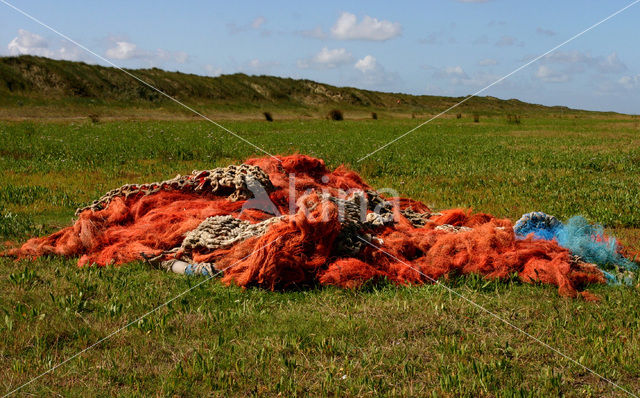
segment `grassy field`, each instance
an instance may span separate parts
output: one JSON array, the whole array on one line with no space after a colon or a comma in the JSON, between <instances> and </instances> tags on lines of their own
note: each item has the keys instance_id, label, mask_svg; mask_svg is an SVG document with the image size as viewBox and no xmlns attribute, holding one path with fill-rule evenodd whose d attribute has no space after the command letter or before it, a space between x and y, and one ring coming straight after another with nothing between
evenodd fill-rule
<instances>
[{"instance_id":1,"label":"grassy field","mask_svg":"<svg viewBox=\"0 0 640 398\"><path fill-rule=\"evenodd\" d=\"M212 279L25 388L20 394L55 395L202 395L471 396L625 396L624 392L540 345L439 286L400 288L381 284L358 291L327 289L281 293L226 287ZM631 248L640 251L640 118L577 115L525 117L520 124L508 124L504 116L482 117L477 124L466 113L462 119L440 119L360 163L358 159L421 121L408 119L331 122L325 120L227 121L224 125L273 154L303 153L323 158L332 166L345 163L362 174L375 188L389 187L440 209L461 206L516 219L527 211L541 210L565 219L578 213L603 224ZM208 123L197 121L115 121L95 123L85 120L61 122L0 122L0 240L14 242L70 224L75 208L124 183L158 180L262 155L253 148ZM42 259L32 262L0 258L0 366L2 373L0 393L7 392L201 281L148 269L143 263L103 269L77 269L74 259ZM630 391L640 392L640 300L637 287L591 287L602 299L598 304L559 297L554 287L490 282L473 277L446 281L448 286Z\"/></svg>"}]
</instances>

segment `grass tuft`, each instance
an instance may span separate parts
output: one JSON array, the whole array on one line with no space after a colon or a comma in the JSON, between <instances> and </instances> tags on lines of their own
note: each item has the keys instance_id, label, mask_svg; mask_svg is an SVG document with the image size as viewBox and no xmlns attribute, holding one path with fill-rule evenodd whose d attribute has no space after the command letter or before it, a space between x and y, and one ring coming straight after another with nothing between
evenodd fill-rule
<instances>
[{"instance_id":1,"label":"grass tuft","mask_svg":"<svg viewBox=\"0 0 640 398\"><path fill-rule=\"evenodd\" d=\"M328 119L336 121L340 121L344 120L344 115L342 111L338 109L333 109L328 112Z\"/></svg>"},{"instance_id":2,"label":"grass tuft","mask_svg":"<svg viewBox=\"0 0 640 398\"><path fill-rule=\"evenodd\" d=\"M508 124L514 124L518 125L522 122L521 121L520 115L508 114L506 119Z\"/></svg>"},{"instance_id":3,"label":"grass tuft","mask_svg":"<svg viewBox=\"0 0 640 398\"><path fill-rule=\"evenodd\" d=\"M91 122L95 124L100 122L100 116L98 114L94 113L90 114L89 113L88 118L89 118Z\"/></svg>"}]
</instances>

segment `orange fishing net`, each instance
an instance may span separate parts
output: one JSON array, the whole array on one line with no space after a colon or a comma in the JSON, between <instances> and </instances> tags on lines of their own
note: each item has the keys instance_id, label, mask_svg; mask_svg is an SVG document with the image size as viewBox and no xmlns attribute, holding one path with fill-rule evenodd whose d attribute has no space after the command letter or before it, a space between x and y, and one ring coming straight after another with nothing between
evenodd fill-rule
<instances>
[{"instance_id":1,"label":"orange fishing net","mask_svg":"<svg viewBox=\"0 0 640 398\"><path fill-rule=\"evenodd\" d=\"M516 239L511 221L459 209L433 213L425 204L406 198L380 199L358 174L342 166L330 171L322 160L302 155L292 155L278 158L248 159L245 164L257 166L267 174L272 184L267 196L233 201L219 192L172 189L160 190L152 193L134 192L112 198L105 208L83 210L74 224L49 236L30 239L23 246L4 253L19 257L34 257L46 255L79 256L79 266L118 264L155 256L164 260L185 259L192 263L210 263L218 270L224 270L222 281L246 287L256 286L272 289L284 289L318 284L354 288L372 279L386 279L401 284L420 284L460 274L480 274L487 278L510 278L515 272L522 282L540 282L557 286L561 295L574 297L579 294L588 299L595 298L583 290L587 284L606 282L603 274L594 265L581 262L553 241ZM264 233L240 240L229 246L210 248L203 246L187 251L180 246L187 233L195 229L208 217L229 216L254 224L272 217L279 212L283 218L267 226ZM344 196L345 191L362 192L365 198L393 204L385 222L345 222L341 202L327 198ZM362 214L368 221L374 209L370 206ZM270 202L271 209L260 204Z\"/></svg>"}]
</instances>

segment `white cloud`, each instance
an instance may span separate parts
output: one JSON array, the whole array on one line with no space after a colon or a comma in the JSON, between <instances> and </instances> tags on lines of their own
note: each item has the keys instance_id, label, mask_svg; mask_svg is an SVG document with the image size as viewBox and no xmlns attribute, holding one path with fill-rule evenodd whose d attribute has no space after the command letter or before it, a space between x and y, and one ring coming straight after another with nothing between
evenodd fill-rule
<instances>
[{"instance_id":1,"label":"white cloud","mask_svg":"<svg viewBox=\"0 0 640 398\"><path fill-rule=\"evenodd\" d=\"M263 61L257 58L252 58L254 59L249 60L246 64L239 67L237 71L253 74L268 74L272 72L274 68L280 67L280 62L270 61Z\"/></svg>"},{"instance_id":2,"label":"white cloud","mask_svg":"<svg viewBox=\"0 0 640 398\"><path fill-rule=\"evenodd\" d=\"M627 68L625 64L620 60L616 52L614 52L609 55L605 57L600 57L595 59L596 68L603 73L616 73L625 71Z\"/></svg>"},{"instance_id":3,"label":"white cloud","mask_svg":"<svg viewBox=\"0 0 640 398\"><path fill-rule=\"evenodd\" d=\"M140 49L136 44L125 40L118 40L110 39L114 44L106 50L105 54L108 58L116 60L128 60L137 59L145 61L151 65L162 62L174 62L182 64L188 62L188 54L184 52L180 51L173 52L162 49L158 49L154 51L148 51Z\"/></svg>"},{"instance_id":4,"label":"white cloud","mask_svg":"<svg viewBox=\"0 0 640 398\"><path fill-rule=\"evenodd\" d=\"M297 64L299 68L306 69L310 68L321 69L329 69L338 67L352 62L353 58L352 54L344 48L332 49L331 50L325 47L311 58L298 60Z\"/></svg>"},{"instance_id":5,"label":"white cloud","mask_svg":"<svg viewBox=\"0 0 640 398\"><path fill-rule=\"evenodd\" d=\"M618 82L623 88L627 89L631 89L640 88L640 75L636 75L634 76L622 76L618 81Z\"/></svg>"},{"instance_id":6,"label":"white cloud","mask_svg":"<svg viewBox=\"0 0 640 398\"><path fill-rule=\"evenodd\" d=\"M366 55L366 56L356 61L353 68L360 72L355 81L360 85L370 87L376 87L378 88L397 84L400 80L399 76L395 73L386 71L384 67L380 65L375 57L371 55Z\"/></svg>"},{"instance_id":7,"label":"white cloud","mask_svg":"<svg viewBox=\"0 0 640 398\"><path fill-rule=\"evenodd\" d=\"M133 43L125 41L116 41L115 46L106 50L106 57L119 60L125 60L135 58L141 58L143 55L143 53L137 49L137 45Z\"/></svg>"},{"instance_id":8,"label":"white cloud","mask_svg":"<svg viewBox=\"0 0 640 398\"><path fill-rule=\"evenodd\" d=\"M58 52L52 57L73 61L84 61L95 62L95 60L80 48L74 45L70 46L63 45L55 51Z\"/></svg>"},{"instance_id":9,"label":"white cloud","mask_svg":"<svg viewBox=\"0 0 640 398\"><path fill-rule=\"evenodd\" d=\"M206 70L207 75L214 77L221 75L223 71L222 68L216 67L212 66L214 65L206 64L204 67L205 72Z\"/></svg>"},{"instance_id":10,"label":"white cloud","mask_svg":"<svg viewBox=\"0 0 640 398\"><path fill-rule=\"evenodd\" d=\"M424 44L431 44L429 45L436 44L441 44L442 42L442 32L433 32L428 34L425 38L419 39L419 43Z\"/></svg>"},{"instance_id":11,"label":"white cloud","mask_svg":"<svg viewBox=\"0 0 640 398\"><path fill-rule=\"evenodd\" d=\"M262 16L259 16L252 21L251 26L253 29L257 29L261 27L266 21L266 18Z\"/></svg>"},{"instance_id":12,"label":"white cloud","mask_svg":"<svg viewBox=\"0 0 640 398\"><path fill-rule=\"evenodd\" d=\"M545 82L558 83L566 82L570 80L570 76L565 73L556 71L552 69L546 65L540 65L535 73L535 77Z\"/></svg>"},{"instance_id":13,"label":"white cloud","mask_svg":"<svg viewBox=\"0 0 640 398\"><path fill-rule=\"evenodd\" d=\"M316 26L314 29L308 30L297 31L296 34L306 37L316 38L317 39L323 39L327 37L327 35L324 31L321 26Z\"/></svg>"},{"instance_id":14,"label":"white cloud","mask_svg":"<svg viewBox=\"0 0 640 398\"><path fill-rule=\"evenodd\" d=\"M537 27L536 32L539 34L549 36L555 36L556 34L556 32L552 30L549 29L545 29L541 27Z\"/></svg>"},{"instance_id":15,"label":"white cloud","mask_svg":"<svg viewBox=\"0 0 640 398\"><path fill-rule=\"evenodd\" d=\"M446 44L444 43L453 44L457 42L456 38L447 33L445 30L441 30L441 31L429 33L426 37L418 40L420 44L437 45Z\"/></svg>"},{"instance_id":16,"label":"white cloud","mask_svg":"<svg viewBox=\"0 0 640 398\"><path fill-rule=\"evenodd\" d=\"M29 54L34 55L50 56L53 52L48 48L48 44L43 37L20 28L18 31L18 36L13 39L8 45L8 50L11 55Z\"/></svg>"},{"instance_id":17,"label":"white cloud","mask_svg":"<svg viewBox=\"0 0 640 398\"><path fill-rule=\"evenodd\" d=\"M449 66L447 67L446 67L441 71L445 76L461 78L468 78L468 76L465 72L461 66Z\"/></svg>"},{"instance_id":18,"label":"white cloud","mask_svg":"<svg viewBox=\"0 0 640 398\"><path fill-rule=\"evenodd\" d=\"M456 65L458 66L448 66L443 68L439 68L431 66L422 66L425 69L434 71L432 77L437 81L445 81L448 85L482 87L495 82L500 76L491 73L481 72L471 75L464 70L462 66Z\"/></svg>"},{"instance_id":19,"label":"white cloud","mask_svg":"<svg viewBox=\"0 0 640 398\"><path fill-rule=\"evenodd\" d=\"M578 63L587 62L590 57L587 55L578 51L556 51L544 57L544 60L549 62L564 63Z\"/></svg>"},{"instance_id":20,"label":"white cloud","mask_svg":"<svg viewBox=\"0 0 640 398\"><path fill-rule=\"evenodd\" d=\"M360 59L355 63L354 67L364 73L370 72L375 70L378 67L376 58L370 55L366 55L364 58Z\"/></svg>"},{"instance_id":21,"label":"white cloud","mask_svg":"<svg viewBox=\"0 0 640 398\"><path fill-rule=\"evenodd\" d=\"M616 97L625 99L627 103L638 103L635 99L631 99L632 96L636 96L640 91L640 74L634 75L626 75L622 76L617 79L611 79L606 76L602 76L602 78L594 82L596 86L598 94L605 95L612 95ZM635 108L632 112L637 113Z\"/></svg>"},{"instance_id":22,"label":"white cloud","mask_svg":"<svg viewBox=\"0 0 640 398\"><path fill-rule=\"evenodd\" d=\"M58 59L73 60L84 60L86 56L78 47L69 45L65 43L56 48L52 48L46 39L39 35L20 28L16 37L10 41L7 47L9 55L31 55L40 56Z\"/></svg>"},{"instance_id":23,"label":"white cloud","mask_svg":"<svg viewBox=\"0 0 640 398\"><path fill-rule=\"evenodd\" d=\"M188 62L190 56L186 52L180 51L170 52L159 48L156 52L156 59L163 60L174 61L181 64Z\"/></svg>"},{"instance_id":24,"label":"white cloud","mask_svg":"<svg viewBox=\"0 0 640 398\"><path fill-rule=\"evenodd\" d=\"M601 87L609 86L605 91L611 91L616 85L615 80L606 80L610 83L605 83L606 75L612 75L620 74L628 69L626 65L620 60L616 52L614 52L606 56L592 56L591 54L575 50L573 51L557 51L549 54L540 60L540 64L533 74L533 77L545 82L560 83L566 82L572 80L572 77L587 73L592 78L596 78ZM533 57L521 59L524 61L530 61ZM624 85L624 81L618 81L618 89L620 84Z\"/></svg>"},{"instance_id":25,"label":"white cloud","mask_svg":"<svg viewBox=\"0 0 640 398\"><path fill-rule=\"evenodd\" d=\"M343 12L338 19L335 24L331 29L332 36L337 39L346 40L361 40L384 41L399 36L402 31L402 26L398 23L385 20L380 20L365 15L362 21L358 22L356 15L347 12Z\"/></svg>"},{"instance_id":26,"label":"white cloud","mask_svg":"<svg viewBox=\"0 0 640 398\"><path fill-rule=\"evenodd\" d=\"M244 23L240 25L234 22L227 23L226 26L229 33L233 35L248 32L253 30L260 31L262 36L269 36L272 32L265 29L261 29L268 20L263 16L258 16L250 22Z\"/></svg>"},{"instance_id":27,"label":"white cloud","mask_svg":"<svg viewBox=\"0 0 640 398\"><path fill-rule=\"evenodd\" d=\"M481 60L477 63L481 66L492 66L497 65L498 62L494 59L488 58L486 58Z\"/></svg>"},{"instance_id":28,"label":"white cloud","mask_svg":"<svg viewBox=\"0 0 640 398\"><path fill-rule=\"evenodd\" d=\"M583 53L579 51L557 51L544 57L542 61L546 64L564 64L570 66L570 72L575 73L583 72L587 68L592 68L601 73L620 73L626 71L627 67L619 58L616 51L607 56L593 56L587 53Z\"/></svg>"},{"instance_id":29,"label":"white cloud","mask_svg":"<svg viewBox=\"0 0 640 398\"><path fill-rule=\"evenodd\" d=\"M514 46L522 46L525 44L521 41L519 41L515 38L511 36L505 35L504 35L494 44L499 47Z\"/></svg>"}]
</instances>

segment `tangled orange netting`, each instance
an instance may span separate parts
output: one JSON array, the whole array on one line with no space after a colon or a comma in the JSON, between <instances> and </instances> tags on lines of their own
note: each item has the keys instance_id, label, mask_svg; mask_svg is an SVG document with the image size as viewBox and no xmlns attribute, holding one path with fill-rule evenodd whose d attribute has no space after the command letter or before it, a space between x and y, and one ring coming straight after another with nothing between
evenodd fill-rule
<instances>
[{"instance_id":1,"label":"tangled orange netting","mask_svg":"<svg viewBox=\"0 0 640 398\"><path fill-rule=\"evenodd\" d=\"M185 259L192 263L210 263L215 269L224 270L223 281L245 287L258 286L270 289L282 289L318 284L354 288L372 279L384 278L400 284L421 284L458 274L480 274L487 278L510 278L515 272L522 282L540 282L558 286L560 295L574 297L579 294L588 299L595 297L582 290L588 283L605 283L605 278L596 266L579 261L554 241L516 239L511 221L460 209L433 213L422 203L407 198L394 198L389 223L360 223L354 228L343 221L339 203L326 198L343 196L345 191L362 191L369 200L375 199L371 189L358 174L342 166L330 172L322 160L303 155L292 155L278 158L258 158L246 160L245 164L257 166L267 174L273 186L267 198L283 216L268 226L264 233L218 248L195 247L187 252L180 246L188 232L195 230L207 217L230 216L254 224L274 217L270 212L246 206L247 202L261 198L232 201L219 193L189 190L162 190L149 194L143 192L115 197L101 210L83 210L73 225L48 236L30 239L23 245L6 253L18 257L35 257L45 255L80 256L79 266L118 264L155 256L164 260ZM346 238L356 242L344 251Z\"/></svg>"}]
</instances>

